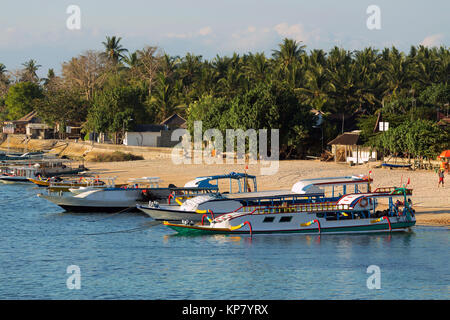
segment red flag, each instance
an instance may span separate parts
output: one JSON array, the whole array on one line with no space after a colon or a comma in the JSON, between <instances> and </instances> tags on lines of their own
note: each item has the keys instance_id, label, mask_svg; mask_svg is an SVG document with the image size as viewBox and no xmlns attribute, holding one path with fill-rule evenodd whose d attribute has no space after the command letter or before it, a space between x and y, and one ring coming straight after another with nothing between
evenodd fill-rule
<instances>
[{"instance_id":1,"label":"red flag","mask_svg":"<svg viewBox=\"0 0 450 320\"><path fill-rule=\"evenodd\" d=\"M410 178L408 178L407 185L410 184Z\"/></svg>"}]
</instances>

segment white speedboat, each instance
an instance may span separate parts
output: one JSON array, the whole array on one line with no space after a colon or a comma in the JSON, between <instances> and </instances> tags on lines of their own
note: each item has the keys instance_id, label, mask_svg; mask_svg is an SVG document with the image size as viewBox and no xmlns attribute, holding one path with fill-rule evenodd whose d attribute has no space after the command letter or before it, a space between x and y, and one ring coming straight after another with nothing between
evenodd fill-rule
<instances>
[{"instance_id":1,"label":"white speedboat","mask_svg":"<svg viewBox=\"0 0 450 320\"><path fill-rule=\"evenodd\" d=\"M12 164L7 163L3 163L0 169L0 182L7 183L20 183L33 184L32 180L39 180L41 176L46 177L52 177L62 175L66 175L75 174L86 169L82 166L75 168L71 167L72 160L56 159L46 159L44 160L40 160L32 161L28 160L20 161L16 161Z\"/></svg>"},{"instance_id":2,"label":"white speedboat","mask_svg":"<svg viewBox=\"0 0 450 320\"><path fill-rule=\"evenodd\" d=\"M18 183L31 184L30 179L38 178L39 173L39 167L33 166L13 166L9 167L2 167L0 177L0 182L7 184Z\"/></svg>"},{"instance_id":3,"label":"white speedboat","mask_svg":"<svg viewBox=\"0 0 450 320\"><path fill-rule=\"evenodd\" d=\"M219 180L229 180L230 184L235 181L238 186L238 190L244 190L245 183L249 180L253 180L256 189L256 177L250 175L233 172L229 174L205 177L201 177L189 182L183 187L179 188L172 185L168 187L159 187L160 179L156 177L147 177L130 180L128 186L117 188L108 188L92 190L77 194L56 193L38 194L38 196L52 202L68 211L77 212L117 212L123 210L137 210L136 205L149 203L149 201L163 203L169 203L174 196L178 199L185 199L197 196L201 194L210 194L219 192Z\"/></svg>"},{"instance_id":4,"label":"white speedboat","mask_svg":"<svg viewBox=\"0 0 450 320\"><path fill-rule=\"evenodd\" d=\"M181 234L269 234L278 233L283 234L288 233L311 234L367 233L378 232L408 231L416 223L414 211L406 197L412 194L412 190L403 188L383 188L370 193L351 194L342 196L339 200L334 202L293 204L259 207L250 212L236 211L211 219L207 217L200 223L196 224L185 219L182 223L164 222L165 225ZM389 198L389 204L388 209L381 211L376 210L378 198ZM399 200L394 205L393 198L403 198L403 203Z\"/></svg>"},{"instance_id":5,"label":"white speedboat","mask_svg":"<svg viewBox=\"0 0 450 320\"><path fill-rule=\"evenodd\" d=\"M207 214L215 217L227 213L235 211L242 212L253 210L253 208L264 206L272 206L284 204L315 203L330 201L336 201L339 197L348 192L358 193L362 191L368 192L370 188L371 177L362 175L350 176L300 180L289 190L264 191L247 193L213 194L204 195L182 201L175 198L175 203L163 205L158 203L153 202L146 205L138 205L137 208L156 220L171 221L178 221L187 220L197 222L202 220L202 215Z\"/></svg>"}]
</instances>

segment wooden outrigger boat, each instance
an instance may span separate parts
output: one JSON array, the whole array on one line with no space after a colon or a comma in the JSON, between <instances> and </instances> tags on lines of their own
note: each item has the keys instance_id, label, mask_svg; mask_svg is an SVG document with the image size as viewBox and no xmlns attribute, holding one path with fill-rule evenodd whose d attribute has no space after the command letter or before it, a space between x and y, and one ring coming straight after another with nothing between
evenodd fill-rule
<instances>
[{"instance_id":1,"label":"wooden outrigger boat","mask_svg":"<svg viewBox=\"0 0 450 320\"><path fill-rule=\"evenodd\" d=\"M109 188L120 187L123 185L116 185L115 182L116 177L109 178L101 178L104 180L101 180L97 177L81 177L77 179L65 180L58 177L55 177L44 179L40 176L36 179L29 178L29 180L35 184L40 187L45 187L52 191L57 191L79 193L100 188Z\"/></svg>"},{"instance_id":2,"label":"wooden outrigger boat","mask_svg":"<svg viewBox=\"0 0 450 320\"><path fill-rule=\"evenodd\" d=\"M202 220L202 215L208 212L212 212L217 216L236 210L247 210L247 208L258 206L275 206L283 204L317 203L324 202L336 201L343 195L349 192L357 193L370 191L370 184L372 180L369 176L362 175L352 176L334 177L311 179L303 179L294 184L290 190L281 190L265 191L246 193L212 194L204 195L185 200L175 196L172 202L167 204L153 203L146 205L138 205L137 208L155 220L166 221L178 221L187 220L198 222Z\"/></svg>"},{"instance_id":3,"label":"wooden outrigger boat","mask_svg":"<svg viewBox=\"0 0 450 320\"><path fill-rule=\"evenodd\" d=\"M18 161L13 164L3 164L0 167L0 182L7 183L24 183L31 184L30 179L38 179L39 176L52 177L63 175L77 174L87 169L80 165L78 168L73 168L69 165L73 162L71 160L57 159L44 159L46 160L32 161Z\"/></svg>"},{"instance_id":4,"label":"wooden outrigger boat","mask_svg":"<svg viewBox=\"0 0 450 320\"><path fill-rule=\"evenodd\" d=\"M256 189L256 177L244 174L236 173L233 172L229 174L204 177L200 177L190 182L186 183L184 187L177 187L173 185L166 187L158 187L161 180L157 177L147 177L130 180L127 186L98 189L70 195L59 193L38 194L38 196L52 202L57 205L68 211L75 212L117 212L123 210L137 210L136 205L148 203L150 201L158 201L165 204L170 199L170 195L174 194L177 198L184 199L194 197L200 195L211 194L219 192L219 180L229 180L231 184L233 181L237 182L239 190L244 190L245 182L250 179L254 179Z\"/></svg>"},{"instance_id":5,"label":"wooden outrigger boat","mask_svg":"<svg viewBox=\"0 0 450 320\"><path fill-rule=\"evenodd\" d=\"M237 210L214 218L212 213L203 215L201 223L195 224L191 221L185 220L181 223L164 222L165 225L181 234L272 234L276 233L321 234L360 233L405 231L410 229L416 222L413 210L407 196L412 194L412 189L398 188L379 188L373 192L367 193L348 194L341 197L337 202L292 204L276 206L250 207L245 210ZM376 211L377 203L379 198L389 198L389 204L388 209L381 211ZM393 199L398 197L403 198L402 203L399 199L395 204Z\"/></svg>"}]
</instances>

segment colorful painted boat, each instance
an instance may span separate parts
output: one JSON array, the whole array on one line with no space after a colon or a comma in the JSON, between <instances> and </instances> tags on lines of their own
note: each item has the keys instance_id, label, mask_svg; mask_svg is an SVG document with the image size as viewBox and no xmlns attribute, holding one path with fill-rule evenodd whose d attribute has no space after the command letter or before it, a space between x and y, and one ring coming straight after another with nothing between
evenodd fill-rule
<instances>
[{"instance_id":1,"label":"colorful painted boat","mask_svg":"<svg viewBox=\"0 0 450 320\"><path fill-rule=\"evenodd\" d=\"M203 194L217 193L219 190L219 180L229 180L231 183L236 181L240 190L246 190L246 183L249 179L254 181L254 186L256 189L256 177L250 175L237 173L233 172L229 174L205 177L201 177L189 182L183 187L179 188L172 185L168 187L159 187L160 179L156 177L147 177L129 180L129 186L118 188L107 188L99 190L92 190L78 194L70 195L59 193L38 194L38 196L52 202L57 205L68 211L77 212L117 212L123 210L137 210L136 205L148 203L150 201L157 201L161 203L166 203L170 200L170 195L173 194L178 198L184 199L194 197Z\"/></svg>"},{"instance_id":2,"label":"colorful painted boat","mask_svg":"<svg viewBox=\"0 0 450 320\"><path fill-rule=\"evenodd\" d=\"M393 168L409 168L413 165L411 164L396 164L382 163L383 168L384 167Z\"/></svg>"},{"instance_id":3,"label":"colorful painted boat","mask_svg":"<svg viewBox=\"0 0 450 320\"><path fill-rule=\"evenodd\" d=\"M58 177L55 177L44 179L40 176L36 179L29 178L29 180L35 184L40 187L45 187L52 191L59 191L66 192L81 193L81 191L86 191L93 190L101 188L109 188L120 187L123 185L116 185L115 182L116 177L108 178L110 177L100 179L97 177L80 177L76 179L66 180L62 179Z\"/></svg>"},{"instance_id":4,"label":"colorful painted boat","mask_svg":"<svg viewBox=\"0 0 450 320\"><path fill-rule=\"evenodd\" d=\"M311 179L303 179L294 184L290 190L282 190L264 191L247 193L225 194L212 194L204 195L182 201L176 197L173 202L163 205L156 203L150 203L147 205L138 205L137 208L155 220L168 221L178 221L187 220L198 222L202 220L202 214L210 212L216 216L234 211L250 211L257 207L270 206L285 204L315 203L335 201L348 192L358 193L362 191L368 192L370 188L371 178L365 175L359 175L355 176L334 177Z\"/></svg>"},{"instance_id":5,"label":"colorful painted boat","mask_svg":"<svg viewBox=\"0 0 450 320\"><path fill-rule=\"evenodd\" d=\"M67 175L76 174L87 169L82 166L73 169L70 165L73 161L61 159L44 159L46 160L26 161L22 161L12 164L2 164L0 167L0 182L7 183L24 183L31 184L30 179L38 180L39 176L52 177L63 175Z\"/></svg>"},{"instance_id":6,"label":"colorful painted boat","mask_svg":"<svg viewBox=\"0 0 450 320\"><path fill-rule=\"evenodd\" d=\"M412 195L412 190L403 188L386 188L377 192L344 195L337 202L319 203L297 204L282 206L255 208L252 212L236 211L211 219L207 214L203 215L203 222L195 224L191 221L185 220L181 223L163 222L166 226L181 234L191 235L198 234L283 234L287 233L310 234L368 233L377 232L407 231L416 224L415 213L406 197ZM379 198L388 198L389 204L387 209L382 211L376 210ZM393 202L393 198L403 198L403 202Z\"/></svg>"}]
</instances>

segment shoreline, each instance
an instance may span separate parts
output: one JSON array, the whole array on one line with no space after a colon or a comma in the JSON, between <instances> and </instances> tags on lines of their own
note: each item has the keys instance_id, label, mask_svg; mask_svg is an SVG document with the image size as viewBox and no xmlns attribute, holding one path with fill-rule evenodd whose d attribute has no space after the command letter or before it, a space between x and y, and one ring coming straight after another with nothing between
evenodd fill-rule
<instances>
[{"instance_id":1,"label":"shoreline","mask_svg":"<svg viewBox=\"0 0 450 320\"><path fill-rule=\"evenodd\" d=\"M27 148L23 148L25 140L18 135L10 138L10 147L26 149L30 151L49 150L53 153L62 156L84 158L84 165L89 169L91 174L98 175L102 178L109 177L116 177L116 183L126 183L128 179L146 177L160 177L163 182L159 185L164 187L171 183L180 186L197 177L235 172L244 172L246 165L241 163L227 164L175 164L171 158L171 149L167 148L133 147L99 144L93 144L84 142L44 140L27 140ZM409 179L413 190L412 202L416 212L416 225L450 227L450 177L445 188L437 188L438 178L434 171L377 168L375 163L354 166L350 166L346 164L313 160L282 160L277 163L278 167L277 172L273 175L265 175L261 173L261 168L268 168L263 163L249 164L247 172L257 177L258 190L290 190L293 184L302 179L337 176L344 176L373 173L370 175L374 180L371 185L372 189L380 187L405 185ZM99 153L112 152L116 150L124 151L143 156L145 160L114 162L93 162L89 161L92 156ZM0 145L0 149L7 149L8 143L4 141ZM224 182L223 188L228 183Z\"/></svg>"},{"instance_id":2,"label":"shoreline","mask_svg":"<svg viewBox=\"0 0 450 320\"><path fill-rule=\"evenodd\" d=\"M402 180L405 184L409 176L411 180L411 185L414 191L412 198L414 208L416 212L416 225L450 227L450 187L436 189L434 173L429 171L418 171L392 170L380 168L370 168L366 165L351 167L347 165L323 162L312 160L284 160L279 162L279 172L272 176L260 175L260 164L249 165L248 173L257 176L258 191L271 190L290 190L293 184L301 179L334 176L354 175L367 173L371 169L374 180L372 186L373 188L398 184ZM236 172L244 172L245 165L239 164L228 164L218 165L198 164L178 165L174 164L169 160L155 159L126 162L105 162L101 163L87 162L86 166L93 172L97 173L101 176L117 176L117 183L124 183L130 178L139 178L145 176L159 176L162 180L161 186L166 186L170 183L181 186L199 176Z\"/></svg>"}]
</instances>

